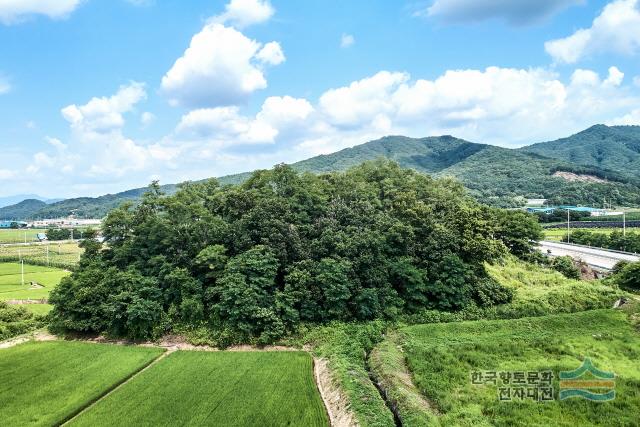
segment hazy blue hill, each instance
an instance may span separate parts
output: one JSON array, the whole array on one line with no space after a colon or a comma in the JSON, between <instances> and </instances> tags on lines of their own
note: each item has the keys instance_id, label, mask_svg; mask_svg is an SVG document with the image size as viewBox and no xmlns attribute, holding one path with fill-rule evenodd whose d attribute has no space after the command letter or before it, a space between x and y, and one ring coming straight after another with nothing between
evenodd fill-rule
<instances>
[{"instance_id":1,"label":"hazy blue hill","mask_svg":"<svg viewBox=\"0 0 640 427\"><path fill-rule=\"evenodd\" d=\"M108 211L120 205L126 201L136 202L148 188L144 187L130 190L115 194L110 194L94 198L88 197L75 198L63 200L52 204L47 204L31 211L24 218L29 219L65 217L73 214L82 218L100 218L106 215ZM176 185L165 185L161 188L167 193L172 193L176 191Z\"/></svg>"},{"instance_id":2,"label":"hazy blue hill","mask_svg":"<svg viewBox=\"0 0 640 427\"><path fill-rule=\"evenodd\" d=\"M539 143L520 149L526 152L535 153L575 164L595 166L599 168L611 170L630 177L640 177L640 126L615 126L595 125L590 128L569 137L553 141Z\"/></svg>"},{"instance_id":3,"label":"hazy blue hill","mask_svg":"<svg viewBox=\"0 0 640 427\"><path fill-rule=\"evenodd\" d=\"M0 220L6 220L21 219L29 217L32 213L41 209L47 206L45 202L35 199L26 199L16 204L0 208Z\"/></svg>"}]
</instances>

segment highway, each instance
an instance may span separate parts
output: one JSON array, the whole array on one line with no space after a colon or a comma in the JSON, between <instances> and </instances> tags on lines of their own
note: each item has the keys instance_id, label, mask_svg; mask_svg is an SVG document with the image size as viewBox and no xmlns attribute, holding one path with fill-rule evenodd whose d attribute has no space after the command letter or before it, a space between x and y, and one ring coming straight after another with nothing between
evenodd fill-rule
<instances>
[{"instance_id":1,"label":"highway","mask_svg":"<svg viewBox=\"0 0 640 427\"><path fill-rule=\"evenodd\" d=\"M619 252L596 248L557 242L545 241L540 241L538 248L541 252L555 256L570 256L575 259L580 259L593 268L610 270L620 261L626 261L635 262L640 261L640 256L627 253Z\"/></svg>"}]
</instances>

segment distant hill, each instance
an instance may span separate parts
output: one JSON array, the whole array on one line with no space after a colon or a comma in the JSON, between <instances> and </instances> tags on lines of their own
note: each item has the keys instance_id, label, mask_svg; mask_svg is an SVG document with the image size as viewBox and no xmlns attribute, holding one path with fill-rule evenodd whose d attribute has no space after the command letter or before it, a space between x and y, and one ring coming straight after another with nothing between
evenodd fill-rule
<instances>
[{"instance_id":1,"label":"distant hill","mask_svg":"<svg viewBox=\"0 0 640 427\"><path fill-rule=\"evenodd\" d=\"M25 200L32 199L38 200L47 203L53 203L62 199L48 199L37 195L31 194L20 194L18 195L8 196L4 197L0 197L0 208L7 206L13 205Z\"/></svg>"},{"instance_id":2,"label":"distant hill","mask_svg":"<svg viewBox=\"0 0 640 427\"><path fill-rule=\"evenodd\" d=\"M38 211L48 206L45 202L35 199L26 199L16 204L0 208L0 220L19 220L27 218L30 218L33 213Z\"/></svg>"},{"instance_id":3,"label":"distant hill","mask_svg":"<svg viewBox=\"0 0 640 427\"><path fill-rule=\"evenodd\" d=\"M536 144L520 149L525 152L534 153L579 165L594 166L603 169L615 171L621 175L640 178L640 126L615 126L595 125L590 128L569 137L553 141Z\"/></svg>"},{"instance_id":4,"label":"distant hill","mask_svg":"<svg viewBox=\"0 0 640 427\"><path fill-rule=\"evenodd\" d=\"M480 202L496 206L507 207L521 206L526 198L548 198L552 203L601 205L604 199L618 205L640 206L640 126L611 126L597 125L573 136L555 141L541 143L518 149L511 149L470 142L450 136L411 138L400 136L389 136L330 154L317 156L291 165L297 170L318 173L347 169L364 161L385 158L398 162L401 166L437 176L449 176L460 180ZM93 198L74 198L43 206L31 203L16 210L17 205L0 209L0 219L59 217L75 214L79 217L101 217L124 201L137 201L147 188L139 188L120 193ZM251 174L247 172L218 178L222 184L238 184ZM163 190L168 193L176 192L176 185L164 185ZM16 216L14 212L22 212L22 217Z\"/></svg>"}]
</instances>

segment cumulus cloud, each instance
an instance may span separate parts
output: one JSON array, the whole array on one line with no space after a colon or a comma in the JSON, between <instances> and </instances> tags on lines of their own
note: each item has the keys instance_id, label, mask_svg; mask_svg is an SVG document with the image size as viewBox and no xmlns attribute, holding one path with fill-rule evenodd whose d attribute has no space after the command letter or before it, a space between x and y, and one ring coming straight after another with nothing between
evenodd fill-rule
<instances>
[{"instance_id":1,"label":"cumulus cloud","mask_svg":"<svg viewBox=\"0 0 640 427\"><path fill-rule=\"evenodd\" d=\"M435 17L450 23L461 23L478 22L493 19L501 19L513 25L526 25L541 21L575 4L581 4L585 0L464 0L436 0L428 9L421 9L414 13L415 16L422 16Z\"/></svg>"},{"instance_id":2,"label":"cumulus cloud","mask_svg":"<svg viewBox=\"0 0 640 427\"><path fill-rule=\"evenodd\" d=\"M328 153L387 135L398 134L416 137L449 134L476 142L513 146L561 137L598 123L637 124L640 119L640 90L630 82L626 85L623 71L613 66L605 75L588 69L576 69L569 78L563 78L551 68L518 69L514 68L488 67L480 70L472 69L450 70L433 79L413 78L408 73L385 71L325 91L317 100L280 96L268 97L257 112L252 114L235 105L194 109L184 114L172 132L156 141L134 140L124 135L122 126L107 126L108 132L97 133L91 121L103 122L87 113L86 105L76 106L84 122L80 128L91 132L78 132L75 127L77 114L70 114L72 137L68 142L48 140L49 148L30 160L38 177L63 176L65 170L73 170L74 179L85 177L85 182L101 187L129 181L129 187L156 178L171 182L217 176L267 167L280 162L293 162L315 155ZM107 102L120 94L122 88L114 96L99 98L100 104L124 106L118 111L134 109L130 102ZM121 123L118 119L107 123ZM121 112L122 120L128 116Z\"/></svg>"},{"instance_id":3,"label":"cumulus cloud","mask_svg":"<svg viewBox=\"0 0 640 427\"><path fill-rule=\"evenodd\" d=\"M178 135L182 137L204 139L211 141L217 141L220 146L226 145L249 144L272 144L280 132L287 129L293 124L301 124L314 110L308 100L286 97L270 97L266 99L260 112L253 118L241 115L237 106L194 110L183 116L177 128Z\"/></svg>"},{"instance_id":4,"label":"cumulus cloud","mask_svg":"<svg viewBox=\"0 0 640 427\"><path fill-rule=\"evenodd\" d=\"M263 69L265 65L276 65L286 60L278 43L271 42L264 45L247 37L235 29L216 23L207 24L192 40L189 47L162 79L161 88L172 104L195 108L237 105L245 102L251 93L267 87L267 83Z\"/></svg>"},{"instance_id":5,"label":"cumulus cloud","mask_svg":"<svg viewBox=\"0 0 640 427\"><path fill-rule=\"evenodd\" d=\"M44 15L54 19L58 19L66 17L80 5L81 0L0 0L0 22L6 25L18 23L23 21L33 15Z\"/></svg>"},{"instance_id":6,"label":"cumulus cloud","mask_svg":"<svg viewBox=\"0 0 640 427\"><path fill-rule=\"evenodd\" d=\"M268 21L276 12L268 0L231 0L225 7L225 12L211 19L212 22L232 25L238 28L244 28L248 26Z\"/></svg>"},{"instance_id":7,"label":"cumulus cloud","mask_svg":"<svg viewBox=\"0 0 640 427\"><path fill-rule=\"evenodd\" d=\"M107 134L124 127L124 119L123 114L129 112L137 103L146 98L146 93L143 83L133 82L125 86L121 86L116 94L110 97L93 98L87 103L80 106L73 104L66 107L61 110L63 116L70 124L72 129L77 132L87 135L96 134Z\"/></svg>"},{"instance_id":8,"label":"cumulus cloud","mask_svg":"<svg viewBox=\"0 0 640 427\"><path fill-rule=\"evenodd\" d=\"M273 41L268 43L264 45L256 55L256 58L261 62L265 64L272 65L279 65L285 61L285 57L280 45L278 42Z\"/></svg>"},{"instance_id":9,"label":"cumulus cloud","mask_svg":"<svg viewBox=\"0 0 640 427\"><path fill-rule=\"evenodd\" d=\"M351 46L355 43L355 39L353 35L348 34L344 34L341 36L341 40L340 47L343 48L347 48Z\"/></svg>"},{"instance_id":10,"label":"cumulus cloud","mask_svg":"<svg viewBox=\"0 0 640 427\"><path fill-rule=\"evenodd\" d=\"M632 55L640 51L640 0L616 0L606 6L602 12L593 22L591 27L586 29L580 29L568 37L546 42L545 47L548 54L558 63L575 63L587 56L611 52L626 55Z\"/></svg>"}]
</instances>

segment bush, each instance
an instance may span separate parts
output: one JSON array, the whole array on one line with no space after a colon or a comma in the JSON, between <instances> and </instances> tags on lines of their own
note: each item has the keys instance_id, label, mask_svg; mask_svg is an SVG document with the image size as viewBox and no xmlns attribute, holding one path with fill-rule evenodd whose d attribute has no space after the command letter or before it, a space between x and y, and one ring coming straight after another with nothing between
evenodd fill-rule
<instances>
[{"instance_id":1,"label":"bush","mask_svg":"<svg viewBox=\"0 0 640 427\"><path fill-rule=\"evenodd\" d=\"M555 270L561 273L566 277L572 279L580 279L581 275L580 270L575 264L573 259L569 256L561 256L553 259L551 263L551 267Z\"/></svg>"},{"instance_id":2,"label":"bush","mask_svg":"<svg viewBox=\"0 0 640 427\"><path fill-rule=\"evenodd\" d=\"M614 277L615 282L622 288L624 288L636 291L640 291L640 262L633 263L628 263L618 270Z\"/></svg>"}]
</instances>

